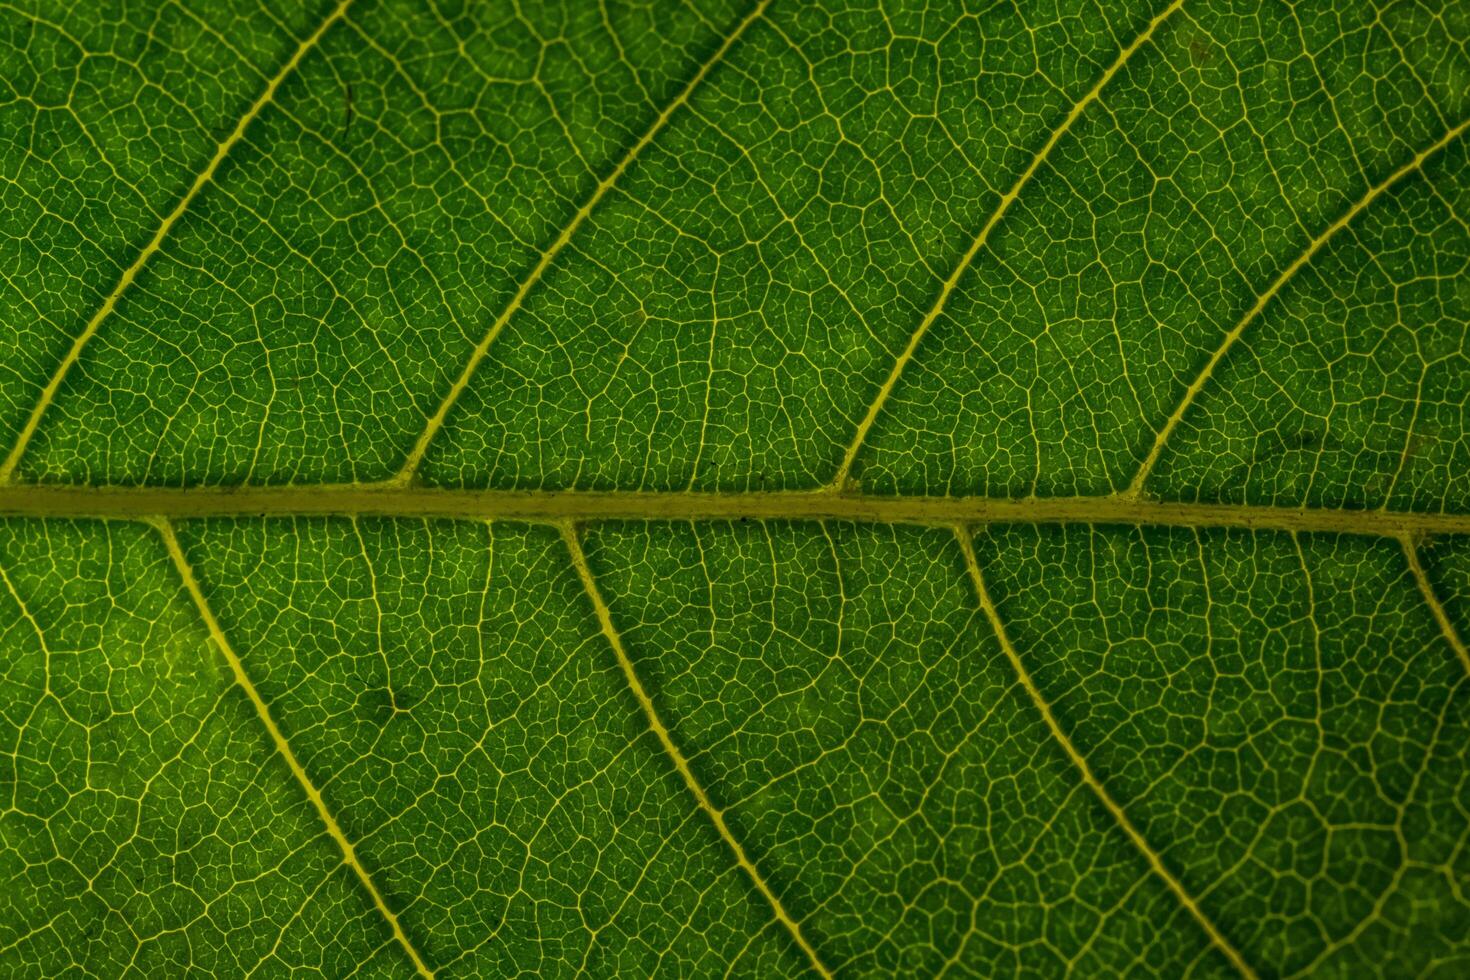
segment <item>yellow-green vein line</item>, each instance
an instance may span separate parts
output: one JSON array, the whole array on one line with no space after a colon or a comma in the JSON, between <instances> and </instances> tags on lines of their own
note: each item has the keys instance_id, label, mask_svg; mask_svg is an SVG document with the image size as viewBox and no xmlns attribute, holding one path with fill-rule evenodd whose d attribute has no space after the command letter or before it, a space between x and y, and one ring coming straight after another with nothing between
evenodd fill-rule
<instances>
[{"instance_id":1,"label":"yellow-green vein line","mask_svg":"<svg viewBox=\"0 0 1470 980\"><path fill-rule=\"evenodd\" d=\"M354 847L331 814L321 794L304 769L272 715L267 705L244 669L242 662L225 635L202 591L170 523L160 519L152 522L160 534L185 588L195 605L213 641L227 661L237 684L245 693L279 753L316 810L328 833L341 850L344 860L365 887L378 911L389 925L395 938L407 954L419 975L432 980L434 975L407 936L366 869L357 856Z\"/></svg>"},{"instance_id":2,"label":"yellow-green vein line","mask_svg":"<svg viewBox=\"0 0 1470 980\"><path fill-rule=\"evenodd\" d=\"M1440 601L1419 559L1416 540L1412 534L1403 534L1400 539L1409 567L1424 600L1430 610L1447 642L1457 655L1466 671L1470 675L1470 651Z\"/></svg>"},{"instance_id":3,"label":"yellow-green vein line","mask_svg":"<svg viewBox=\"0 0 1470 980\"><path fill-rule=\"evenodd\" d=\"M1164 864L1160 856L1142 835L1091 769L1085 757L1077 750L1056 719L1048 703L1041 694L1011 642L987 589L967 526L957 525L954 530L981 607L1021 684L1042 717L1052 736L1088 786L1149 865L1206 933L1212 943L1242 976L1254 980L1256 973L1230 942L1206 915L1182 884Z\"/></svg>"},{"instance_id":4,"label":"yellow-green vein line","mask_svg":"<svg viewBox=\"0 0 1470 980\"><path fill-rule=\"evenodd\" d=\"M1327 242L1348 225L1376 199L1404 178L1420 170L1425 162L1470 128L1470 119L1466 119L1430 146L1416 153L1411 159L1369 190L1340 216L1309 242L1305 248L1256 299L1251 306L1225 337L1190 385L1156 436L1152 447L1136 472L1125 493L1136 496L1157 462L1166 443L1195 399L1207 383L1219 364L1249 326L1288 282L1311 261Z\"/></svg>"},{"instance_id":5,"label":"yellow-green vein line","mask_svg":"<svg viewBox=\"0 0 1470 980\"><path fill-rule=\"evenodd\" d=\"M773 910L774 916L788 932L819 975L829 979L832 975L803 934L797 921L789 914L730 830L720 809L715 806L673 740L636 672L599 590L581 547L576 526L571 522L563 522L560 528L573 565L592 604L602 631L650 727L701 810L707 815L741 867Z\"/></svg>"},{"instance_id":6,"label":"yellow-green vein line","mask_svg":"<svg viewBox=\"0 0 1470 980\"><path fill-rule=\"evenodd\" d=\"M830 485L834 491L840 491L845 485L856 458L877 418L923 338L942 312L964 273L970 266L1010 207L1062 138L1136 52L1147 43L1160 25L1183 5L1184 0L1174 0L1147 24L1143 31L1121 50L1113 63L1075 104L1033 157L1029 164L999 201L982 228L940 289L937 297L909 339L861 420Z\"/></svg>"},{"instance_id":7,"label":"yellow-green vein line","mask_svg":"<svg viewBox=\"0 0 1470 980\"><path fill-rule=\"evenodd\" d=\"M386 487L373 485L202 487L87 487L52 485L15 485L0 487L0 516L91 518L168 518L341 515L365 515L474 520L517 520L541 523L605 520L830 520L951 527L955 524L1026 523L1214 527L1377 536L1470 534L1470 514L1157 501L1118 495L1005 499L977 497L863 495L810 491L711 493L680 491L568 491L462 490L416 486Z\"/></svg>"},{"instance_id":8,"label":"yellow-green vein line","mask_svg":"<svg viewBox=\"0 0 1470 980\"><path fill-rule=\"evenodd\" d=\"M761 0L754 9L740 22L671 102L659 114L649 128L597 185L591 194L544 252L472 352L459 375L425 425L398 472L386 482L391 485L404 485L412 480L431 442L443 425L450 411L468 385L479 365L496 339L522 305L529 293L592 212L638 156L652 141L745 32L764 12L771 0Z\"/></svg>"},{"instance_id":9,"label":"yellow-green vein line","mask_svg":"<svg viewBox=\"0 0 1470 980\"><path fill-rule=\"evenodd\" d=\"M214 154L173 209L165 216L152 237L121 275L113 289L77 336L39 396L8 455L0 466L0 485L9 484L22 457L70 369L77 363L84 348L112 312L148 261L158 252L167 236L190 205L211 181L230 152L243 137L248 127L272 101L281 85L334 24L343 18L352 0L341 0L318 27L302 42L240 119L234 128L218 145Z\"/></svg>"}]
</instances>

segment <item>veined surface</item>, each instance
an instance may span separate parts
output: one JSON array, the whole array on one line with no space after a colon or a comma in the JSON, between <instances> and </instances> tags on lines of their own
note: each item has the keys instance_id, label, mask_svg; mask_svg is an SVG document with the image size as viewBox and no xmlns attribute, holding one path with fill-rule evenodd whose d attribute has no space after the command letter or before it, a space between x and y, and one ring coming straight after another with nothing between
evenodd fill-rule
<instances>
[{"instance_id":1,"label":"veined surface","mask_svg":"<svg viewBox=\"0 0 1470 980\"><path fill-rule=\"evenodd\" d=\"M982 976L1461 976L1470 966L1470 17L1460 4L966 3L332 1L16 2L0 4L0 877L0 971L15 976L977 975Z\"/></svg>"}]
</instances>

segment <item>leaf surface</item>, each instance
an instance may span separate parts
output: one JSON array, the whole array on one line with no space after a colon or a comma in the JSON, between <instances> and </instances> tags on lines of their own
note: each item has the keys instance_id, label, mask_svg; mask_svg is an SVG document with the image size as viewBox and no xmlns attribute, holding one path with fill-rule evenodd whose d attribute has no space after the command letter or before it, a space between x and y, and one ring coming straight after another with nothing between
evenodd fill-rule
<instances>
[{"instance_id":1,"label":"leaf surface","mask_svg":"<svg viewBox=\"0 0 1470 980\"><path fill-rule=\"evenodd\" d=\"M1457 976L1470 967L1470 159L1470 22L1457 4L921 4L434 2L104 4L101 12L41 0L0 7L0 878L0 972L17 976L515 975Z\"/></svg>"}]
</instances>

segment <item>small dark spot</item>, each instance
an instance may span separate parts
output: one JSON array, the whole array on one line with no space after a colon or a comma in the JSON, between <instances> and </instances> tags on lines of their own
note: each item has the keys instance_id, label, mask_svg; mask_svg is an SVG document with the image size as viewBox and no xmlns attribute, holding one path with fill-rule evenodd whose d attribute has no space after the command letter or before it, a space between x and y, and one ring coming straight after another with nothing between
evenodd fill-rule
<instances>
[{"instance_id":1,"label":"small dark spot","mask_svg":"<svg viewBox=\"0 0 1470 980\"><path fill-rule=\"evenodd\" d=\"M1437 441L1437 433L1430 431L1420 431L1411 435L1406 444L1404 454L1407 458L1413 458L1420 455Z\"/></svg>"},{"instance_id":2,"label":"small dark spot","mask_svg":"<svg viewBox=\"0 0 1470 980\"><path fill-rule=\"evenodd\" d=\"M1318 448L1322 443L1322 433L1310 430L1301 430L1295 433L1288 434L1282 438L1282 444L1281 448L1283 452L1304 451Z\"/></svg>"},{"instance_id":3,"label":"small dark spot","mask_svg":"<svg viewBox=\"0 0 1470 980\"><path fill-rule=\"evenodd\" d=\"M378 726L386 725L394 715L396 706L394 696L391 689L373 686L364 690L358 695L357 700L361 713Z\"/></svg>"}]
</instances>

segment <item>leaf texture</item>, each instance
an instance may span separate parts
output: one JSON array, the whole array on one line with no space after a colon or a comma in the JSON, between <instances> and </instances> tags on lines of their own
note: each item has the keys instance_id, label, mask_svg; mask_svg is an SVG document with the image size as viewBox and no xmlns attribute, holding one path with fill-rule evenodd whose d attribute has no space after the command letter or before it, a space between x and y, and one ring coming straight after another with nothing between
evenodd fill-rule
<instances>
[{"instance_id":1,"label":"leaf texture","mask_svg":"<svg viewBox=\"0 0 1470 980\"><path fill-rule=\"evenodd\" d=\"M372 0L23 3L0 4L0 874L0 968L5 976L1461 976L1470 961L1470 17L1456 3L1050 2L1046 4Z\"/></svg>"}]
</instances>

